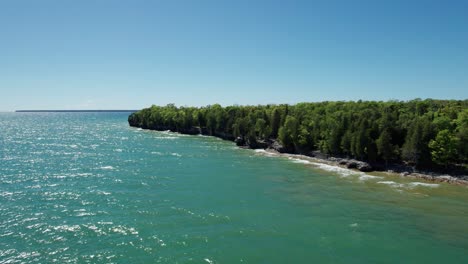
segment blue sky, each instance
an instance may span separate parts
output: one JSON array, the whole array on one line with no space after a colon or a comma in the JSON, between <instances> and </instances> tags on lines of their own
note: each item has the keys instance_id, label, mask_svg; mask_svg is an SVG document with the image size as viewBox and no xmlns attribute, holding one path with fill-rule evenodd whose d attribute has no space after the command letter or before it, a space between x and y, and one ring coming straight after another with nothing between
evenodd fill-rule
<instances>
[{"instance_id":1,"label":"blue sky","mask_svg":"<svg viewBox=\"0 0 468 264\"><path fill-rule=\"evenodd\" d=\"M32 109L138 109L152 104L201 105L219 103L223 105L240 104L290 103L308 101L341 100L406 100L415 98L468 99L468 1L333 1L214 1L156 1L118 1L17 0L0 2L0 110Z\"/></svg>"}]
</instances>

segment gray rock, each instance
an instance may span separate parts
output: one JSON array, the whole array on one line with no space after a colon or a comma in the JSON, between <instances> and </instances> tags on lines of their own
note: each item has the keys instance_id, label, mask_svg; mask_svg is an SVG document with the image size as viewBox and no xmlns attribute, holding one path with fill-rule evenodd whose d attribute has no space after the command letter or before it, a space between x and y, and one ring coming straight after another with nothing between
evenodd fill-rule
<instances>
[{"instance_id":1,"label":"gray rock","mask_svg":"<svg viewBox=\"0 0 468 264\"><path fill-rule=\"evenodd\" d=\"M348 160L344 159L341 160L337 163L341 165L346 165L348 162Z\"/></svg>"},{"instance_id":2,"label":"gray rock","mask_svg":"<svg viewBox=\"0 0 468 264\"><path fill-rule=\"evenodd\" d=\"M352 169L357 168L358 164L358 162L353 160L351 160L346 163L346 167L349 169Z\"/></svg>"},{"instance_id":3,"label":"gray rock","mask_svg":"<svg viewBox=\"0 0 468 264\"><path fill-rule=\"evenodd\" d=\"M245 141L242 137L238 137L233 141L235 142L237 146L244 146L246 142Z\"/></svg>"},{"instance_id":4,"label":"gray rock","mask_svg":"<svg viewBox=\"0 0 468 264\"><path fill-rule=\"evenodd\" d=\"M357 165L357 169L363 172L369 172L373 170L372 166L369 164L365 162L359 162Z\"/></svg>"},{"instance_id":5,"label":"gray rock","mask_svg":"<svg viewBox=\"0 0 468 264\"><path fill-rule=\"evenodd\" d=\"M281 153L283 153L287 152L287 150L282 144L277 141L273 141L270 146L270 148L271 148Z\"/></svg>"}]
</instances>

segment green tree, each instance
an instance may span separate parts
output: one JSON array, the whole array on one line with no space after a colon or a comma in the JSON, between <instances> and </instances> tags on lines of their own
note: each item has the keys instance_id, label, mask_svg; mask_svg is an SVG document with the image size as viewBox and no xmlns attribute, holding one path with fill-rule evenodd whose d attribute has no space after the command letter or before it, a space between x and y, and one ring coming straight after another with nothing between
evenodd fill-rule
<instances>
[{"instance_id":1,"label":"green tree","mask_svg":"<svg viewBox=\"0 0 468 264\"><path fill-rule=\"evenodd\" d=\"M431 140L429 144L429 148L431 149L431 153L433 161L438 164L448 166L449 162L455 159L457 154L457 150L458 140L449 130L445 129L439 132L436 137L435 140Z\"/></svg>"},{"instance_id":2,"label":"green tree","mask_svg":"<svg viewBox=\"0 0 468 264\"><path fill-rule=\"evenodd\" d=\"M266 121L263 119L259 119L261 118L257 119L255 126L255 131L258 137L261 138L265 138L267 133L267 128Z\"/></svg>"},{"instance_id":3,"label":"green tree","mask_svg":"<svg viewBox=\"0 0 468 264\"><path fill-rule=\"evenodd\" d=\"M284 125L280 128L279 133L279 139L284 146L288 148L294 149L295 146L293 146L297 143L298 133L298 123L295 117L291 116L288 115L285 120L285 121Z\"/></svg>"},{"instance_id":4,"label":"green tree","mask_svg":"<svg viewBox=\"0 0 468 264\"><path fill-rule=\"evenodd\" d=\"M388 161L392 159L394 157L395 149L391 142L392 138L389 129L384 129L380 135L376 142L378 153L385 161L387 167L388 165Z\"/></svg>"},{"instance_id":5,"label":"green tree","mask_svg":"<svg viewBox=\"0 0 468 264\"><path fill-rule=\"evenodd\" d=\"M271 122L270 120L271 126L271 133L272 137L276 138L278 135L281 119L281 115L278 109L275 107L272 112L271 117Z\"/></svg>"},{"instance_id":6,"label":"green tree","mask_svg":"<svg viewBox=\"0 0 468 264\"><path fill-rule=\"evenodd\" d=\"M468 109L465 109L459 113L457 119L454 121L456 125L456 135L458 139L458 146L457 148L459 156L458 159L464 163L468 162Z\"/></svg>"}]
</instances>

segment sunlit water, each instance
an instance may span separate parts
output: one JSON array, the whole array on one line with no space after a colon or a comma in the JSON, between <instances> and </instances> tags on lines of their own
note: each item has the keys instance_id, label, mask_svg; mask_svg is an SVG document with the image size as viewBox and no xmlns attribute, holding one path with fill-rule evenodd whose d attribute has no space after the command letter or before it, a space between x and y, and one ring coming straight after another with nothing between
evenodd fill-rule
<instances>
[{"instance_id":1,"label":"sunlit water","mask_svg":"<svg viewBox=\"0 0 468 264\"><path fill-rule=\"evenodd\" d=\"M237 149L233 143L208 137L182 135L129 128L125 113L2 113L0 119L0 263L208 263L468 263L468 187L438 184L381 175L370 175L251 150Z\"/></svg>"}]
</instances>

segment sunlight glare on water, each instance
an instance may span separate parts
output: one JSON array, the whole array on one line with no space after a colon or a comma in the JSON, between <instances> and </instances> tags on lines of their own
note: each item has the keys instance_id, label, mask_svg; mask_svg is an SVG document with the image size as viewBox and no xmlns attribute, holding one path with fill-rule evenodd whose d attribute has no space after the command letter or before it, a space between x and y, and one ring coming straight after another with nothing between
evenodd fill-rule
<instances>
[{"instance_id":1,"label":"sunlight glare on water","mask_svg":"<svg viewBox=\"0 0 468 264\"><path fill-rule=\"evenodd\" d=\"M278 157L264 152L236 148L233 143L203 136L188 136L165 132L147 131L129 127L126 113L0 113L0 263L213 263L468 263L468 187L433 183L377 174L368 174L292 158Z\"/></svg>"}]
</instances>

